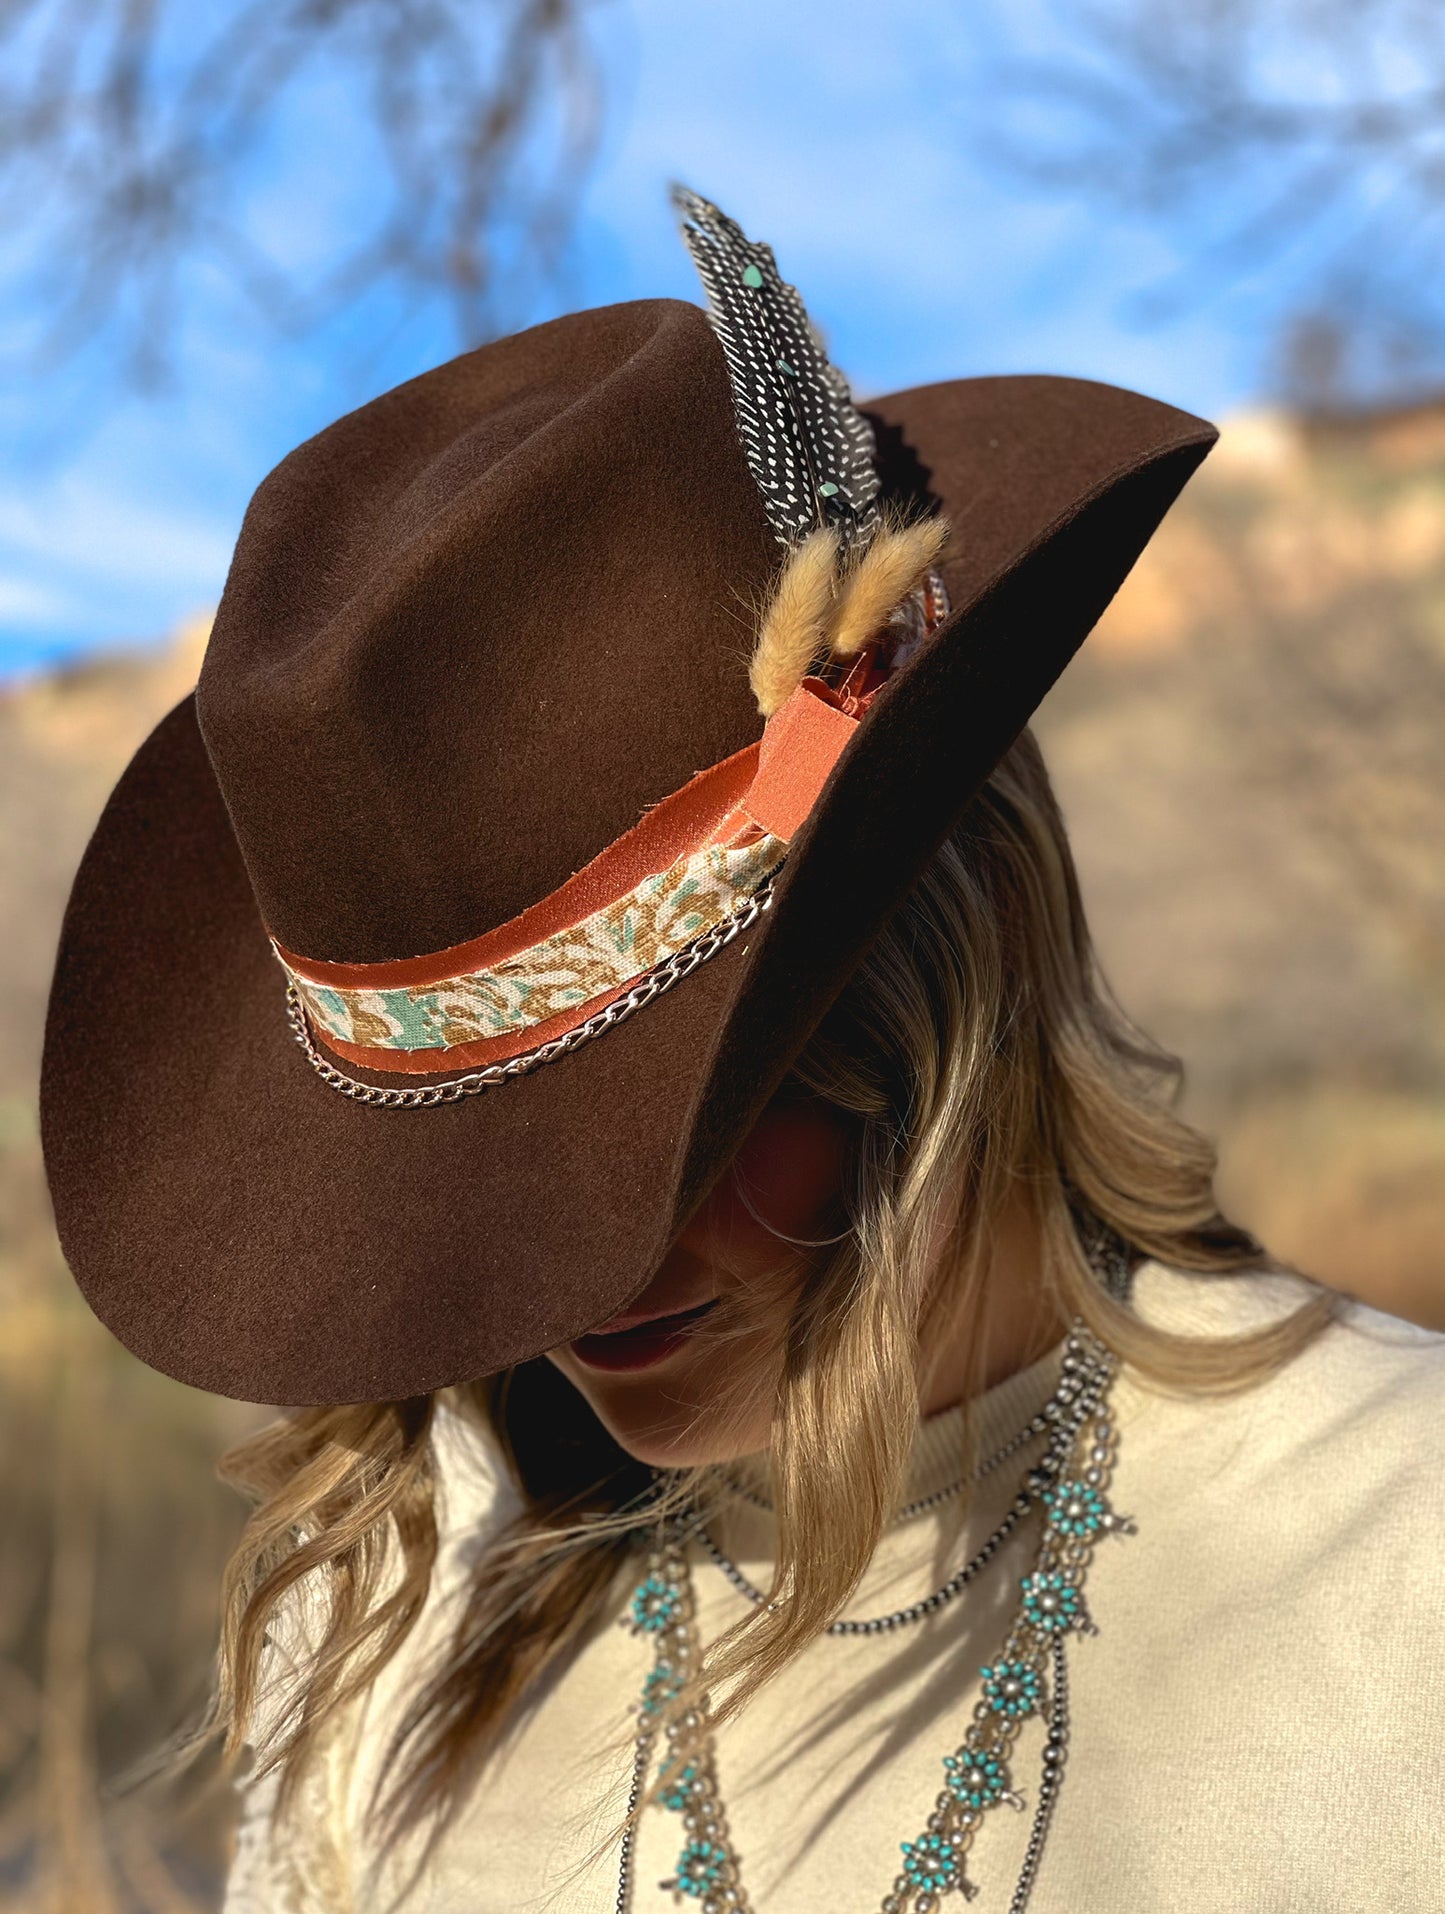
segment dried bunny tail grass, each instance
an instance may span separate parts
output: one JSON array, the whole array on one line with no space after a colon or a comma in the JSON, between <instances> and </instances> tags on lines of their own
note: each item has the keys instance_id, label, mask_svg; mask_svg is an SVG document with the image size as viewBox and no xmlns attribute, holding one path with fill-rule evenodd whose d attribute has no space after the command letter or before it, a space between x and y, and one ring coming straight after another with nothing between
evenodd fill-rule
<instances>
[{"instance_id":1,"label":"dried bunny tail grass","mask_svg":"<svg viewBox=\"0 0 1445 1914\"><path fill-rule=\"evenodd\" d=\"M842 582L828 637L831 653L846 657L859 651L885 627L892 612L920 584L938 556L949 535L948 521L939 515L904 524L890 525L881 530Z\"/></svg>"},{"instance_id":2,"label":"dried bunny tail grass","mask_svg":"<svg viewBox=\"0 0 1445 1914\"><path fill-rule=\"evenodd\" d=\"M770 717L798 687L818 654L826 648L826 634L833 612L840 543L836 531L825 527L809 534L789 555L766 612L750 667L749 680L762 716Z\"/></svg>"}]
</instances>

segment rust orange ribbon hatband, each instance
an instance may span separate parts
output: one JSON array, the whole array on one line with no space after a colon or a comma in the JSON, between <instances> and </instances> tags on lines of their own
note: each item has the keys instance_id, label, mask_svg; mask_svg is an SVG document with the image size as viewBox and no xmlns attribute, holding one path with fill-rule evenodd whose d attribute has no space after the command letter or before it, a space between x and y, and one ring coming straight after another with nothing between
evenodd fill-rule
<instances>
[{"instance_id":1,"label":"rust orange ribbon hatband","mask_svg":"<svg viewBox=\"0 0 1445 1914\"><path fill-rule=\"evenodd\" d=\"M768 721L761 740L695 775L554 892L497 929L437 953L378 963L350 964L312 961L271 942L314 1030L330 1052L351 1063L383 1072L422 1074L503 1062L580 1026L662 962L737 913L776 870L878 686L872 672L853 672L840 690L808 677Z\"/></svg>"}]
</instances>

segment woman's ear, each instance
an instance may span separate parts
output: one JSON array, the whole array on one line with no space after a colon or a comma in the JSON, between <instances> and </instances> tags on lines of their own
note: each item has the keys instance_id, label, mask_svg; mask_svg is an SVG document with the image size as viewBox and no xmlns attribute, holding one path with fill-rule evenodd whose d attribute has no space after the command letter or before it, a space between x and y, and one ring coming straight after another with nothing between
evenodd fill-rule
<instances>
[{"instance_id":1,"label":"woman's ear","mask_svg":"<svg viewBox=\"0 0 1445 1914\"><path fill-rule=\"evenodd\" d=\"M741 1146L715 1193L719 1200L718 1220L765 1229L771 1234L811 1242L830 1235L848 1222L845 1193L853 1152L854 1126L847 1114L792 1079L774 1096Z\"/></svg>"}]
</instances>

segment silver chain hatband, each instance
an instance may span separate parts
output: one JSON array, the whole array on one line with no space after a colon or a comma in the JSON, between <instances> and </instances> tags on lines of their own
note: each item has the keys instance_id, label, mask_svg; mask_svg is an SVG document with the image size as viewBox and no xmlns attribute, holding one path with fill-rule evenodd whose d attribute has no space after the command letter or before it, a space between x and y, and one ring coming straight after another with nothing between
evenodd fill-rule
<instances>
[{"instance_id":1,"label":"silver chain hatband","mask_svg":"<svg viewBox=\"0 0 1445 1914\"><path fill-rule=\"evenodd\" d=\"M571 1052L633 1015L724 948L770 908L775 871L737 911L653 967L628 991L574 1029L517 1056L460 1077L405 1089L381 1086L350 1077L325 1060L317 1048L295 983L287 981L286 1014L295 1038L318 1076L327 1087L358 1103L386 1109L416 1109L459 1101L536 1069Z\"/></svg>"}]
</instances>

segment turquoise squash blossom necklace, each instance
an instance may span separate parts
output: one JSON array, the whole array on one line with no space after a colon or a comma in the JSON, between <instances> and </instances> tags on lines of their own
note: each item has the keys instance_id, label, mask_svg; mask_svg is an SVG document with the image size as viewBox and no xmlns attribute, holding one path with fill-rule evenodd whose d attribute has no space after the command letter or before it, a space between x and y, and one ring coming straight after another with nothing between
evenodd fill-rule
<instances>
[{"instance_id":1,"label":"turquoise squash blossom necklace","mask_svg":"<svg viewBox=\"0 0 1445 1914\"><path fill-rule=\"evenodd\" d=\"M981 1670L982 1694L961 1744L943 1758L944 1782L924 1828L901 1845L901 1868L881 1903L881 1914L933 1914L951 1892L971 1900L979 1890L964 1870L968 1851L986 1815L1002 1803L1022 1812L1027 1804L1013 1786L1009 1760L1024 1723L1035 1713L1048 1722L1033 1826L1008 1914L1022 1914L1030 1898L1067 1759L1069 1727L1066 1637L1097 1632L1084 1604L1083 1584L1094 1546L1106 1534L1134 1534L1134 1523L1111 1509L1106 1497L1118 1440L1107 1397L1117 1369L1117 1358L1076 1318L1065 1342L1059 1381L1049 1401L1021 1432L966 1479L899 1511L899 1521L988 1473L1030 1437L1048 1432L1048 1444L1001 1522L975 1555L935 1592L908 1607L877 1619L834 1621L828 1634L887 1633L936 1613L975 1578L1037 1500L1046 1516L1034 1567L1021 1578L1018 1607L998 1656ZM661 1524L623 1624L652 1644L655 1660L643 1683L628 1810L636 1808L651 1768L660 1712L700 1661L687 1544L695 1535L738 1592L757 1604L766 1599L709 1537L699 1510ZM667 1725L660 1803L681 1817L684 1839L673 1875L658 1883L679 1904L691 1901L705 1914L755 1914L744 1889L718 1786L713 1745L705 1704ZM631 1914L634 1841L630 1825L622 1841L616 1914Z\"/></svg>"}]
</instances>

